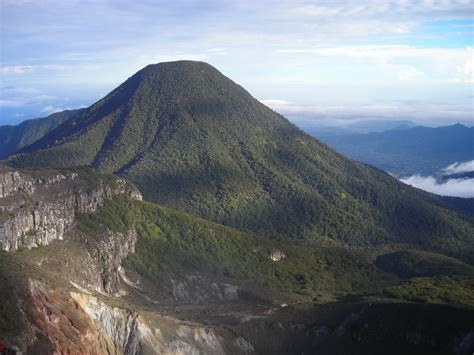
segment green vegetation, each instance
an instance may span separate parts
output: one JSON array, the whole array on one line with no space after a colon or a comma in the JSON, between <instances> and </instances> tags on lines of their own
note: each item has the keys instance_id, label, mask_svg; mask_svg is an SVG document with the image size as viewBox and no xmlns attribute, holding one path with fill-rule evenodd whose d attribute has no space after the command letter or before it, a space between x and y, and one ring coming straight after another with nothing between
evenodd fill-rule
<instances>
[{"instance_id":1,"label":"green vegetation","mask_svg":"<svg viewBox=\"0 0 474 355\"><path fill-rule=\"evenodd\" d=\"M27 334L28 332L27 326L19 306L17 289L15 286L19 281L9 275L13 273L16 277L15 271L21 267L11 261L12 258L6 252L0 251L0 290L2 297L0 304L0 334L2 339L7 338L11 339L15 342L21 343L21 336L18 334Z\"/></svg>"},{"instance_id":2,"label":"green vegetation","mask_svg":"<svg viewBox=\"0 0 474 355\"><path fill-rule=\"evenodd\" d=\"M78 174L79 178L83 180L92 188L97 188L100 184L104 183L110 186L112 189L117 188L117 181L118 177L112 174L105 173L99 174L94 170L91 167L85 166L81 167L74 167L67 169L74 172Z\"/></svg>"},{"instance_id":3,"label":"green vegetation","mask_svg":"<svg viewBox=\"0 0 474 355\"><path fill-rule=\"evenodd\" d=\"M245 90L205 63L183 61L148 66L137 73L104 98L69 120L10 160L14 166L55 166L90 165L102 171L119 174L134 182L148 200L222 224L277 240L332 246L376 246L392 243L402 243L460 258L470 263L474 263L474 228L471 220L445 208L429 194L405 185L381 171L347 159L305 134L279 115L252 98Z\"/></svg>"},{"instance_id":4,"label":"green vegetation","mask_svg":"<svg viewBox=\"0 0 474 355\"><path fill-rule=\"evenodd\" d=\"M231 228L209 222L196 217L147 202L133 201L124 196L118 196L104 204L96 214L78 216L80 230L91 237L99 235L101 230L109 229L115 232L125 233L132 228L136 229L139 235L135 253L128 256L123 263L126 268L138 272L141 276L155 284L170 277L196 272L249 282L290 294L303 296L308 300L324 301L349 294L365 295L369 297L382 296L398 301L445 303L473 305L474 293L474 268L455 259L434 253L415 250L404 250L381 255L373 263L370 255L374 252L356 248L321 246L300 246L276 241L253 234L241 232ZM264 251L275 249L285 253L285 258L277 262L271 260ZM410 280L400 282L399 277Z\"/></svg>"},{"instance_id":5,"label":"green vegetation","mask_svg":"<svg viewBox=\"0 0 474 355\"><path fill-rule=\"evenodd\" d=\"M146 202L133 202L124 197L117 197L104 205L95 215L80 215L80 227L83 232L91 236L97 235L102 228L124 233L133 226L137 229L140 237L137 243L135 254L129 255L124 264L128 269L136 271L149 280L156 282L172 274L197 271L234 279L253 282L288 293L293 293L311 297L330 295L337 296L353 292L371 292L393 283L398 279L383 272L368 262L362 254L342 248L334 247L306 247L276 242L266 238L242 232ZM286 257L277 262L273 261L261 250L275 248L285 253Z\"/></svg>"},{"instance_id":6,"label":"green vegetation","mask_svg":"<svg viewBox=\"0 0 474 355\"><path fill-rule=\"evenodd\" d=\"M409 251L401 251L383 255L378 257L375 264L384 271L395 274L401 278L406 279L416 277L444 275L471 275L474 279L474 269L473 267L453 258L447 257L443 255L421 251L407 250Z\"/></svg>"},{"instance_id":7,"label":"green vegetation","mask_svg":"<svg viewBox=\"0 0 474 355\"><path fill-rule=\"evenodd\" d=\"M30 229L25 232L25 236L29 237L34 236L37 234L37 230L35 229Z\"/></svg>"},{"instance_id":8,"label":"green vegetation","mask_svg":"<svg viewBox=\"0 0 474 355\"><path fill-rule=\"evenodd\" d=\"M11 215L10 212L4 211L0 211L0 223L3 223L9 219Z\"/></svg>"},{"instance_id":9,"label":"green vegetation","mask_svg":"<svg viewBox=\"0 0 474 355\"><path fill-rule=\"evenodd\" d=\"M413 278L399 285L390 287L384 290L385 295L398 300L403 300L415 302L438 303L465 305L474 307L474 279L471 274L471 277L455 276L451 277L447 276L425 277Z\"/></svg>"},{"instance_id":10,"label":"green vegetation","mask_svg":"<svg viewBox=\"0 0 474 355\"><path fill-rule=\"evenodd\" d=\"M433 253L421 251L405 250L379 256L376 260L376 266L387 272L392 273L406 280L397 285L389 287L384 290L383 294L398 301L401 300L415 302L440 303L455 304L474 306L474 268L456 259Z\"/></svg>"}]
</instances>

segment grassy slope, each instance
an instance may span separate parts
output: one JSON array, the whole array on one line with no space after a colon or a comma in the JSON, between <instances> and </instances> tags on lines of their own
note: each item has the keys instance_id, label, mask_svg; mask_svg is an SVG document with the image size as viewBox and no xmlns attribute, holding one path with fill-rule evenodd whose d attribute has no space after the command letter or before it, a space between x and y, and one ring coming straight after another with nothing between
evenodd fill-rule
<instances>
[{"instance_id":1,"label":"grassy slope","mask_svg":"<svg viewBox=\"0 0 474 355\"><path fill-rule=\"evenodd\" d=\"M245 233L147 202L131 202L127 199L119 197L105 204L98 214L81 217L82 226L90 235L102 225L117 231L123 231L135 225L140 235L136 253L129 256L124 265L138 272L149 280L156 281L170 273L180 273L186 270L193 270L225 277L254 282L285 292L313 296L319 293L344 294L350 292L362 292L379 288L385 285L392 284L396 277L388 275L367 262L363 254L342 248L330 247L305 247L282 243L252 234ZM271 261L263 252L269 248L276 248L286 253L286 258L278 262Z\"/></svg>"},{"instance_id":2,"label":"grassy slope","mask_svg":"<svg viewBox=\"0 0 474 355\"><path fill-rule=\"evenodd\" d=\"M386 254L379 256L374 263L381 269L395 274L401 278L406 279L416 277L426 277L440 275L470 275L474 277L473 273L474 268L456 259L433 253L422 251L406 250Z\"/></svg>"},{"instance_id":3,"label":"grassy slope","mask_svg":"<svg viewBox=\"0 0 474 355\"><path fill-rule=\"evenodd\" d=\"M394 299L421 302L456 304L462 304L474 307L474 268L458 260L441 255L429 252L410 250L406 250L378 256L374 264L381 269L398 276L404 280L404 281L395 286L388 287L384 290L384 294Z\"/></svg>"},{"instance_id":4,"label":"grassy slope","mask_svg":"<svg viewBox=\"0 0 474 355\"><path fill-rule=\"evenodd\" d=\"M395 300L461 304L473 306L474 286L471 282L474 268L455 259L432 253L411 250L379 256L374 264L372 255L384 252L376 250L372 253L352 248L313 246L297 246L276 241L252 234L244 233L176 211L146 202L131 201L122 197L118 197L104 205L97 214L81 217L82 228L90 234L104 226L115 231L123 231L134 225L140 234L135 254L130 255L125 261L124 266L137 272L154 284L173 274L183 274L196 271L254 283L292 295L298 295L309 300L315 296L320 300L351 294L388 298ZM268 248L276 248L286 253L286 258L276 263L261 252ZM425 297L430 290L434 291L432 297ZM400 282L399 275L408 280ZM446 285L443 289L443 279Z\"/></svg>"},{"instance_id":5,"label":"grassy slope","mask_svg":"<svg viewBox=\"0 0 474 355\"><path fill-rule=\"evenodd\" d=\"M462 219L456 214L433 204L430 195L402 184L382 172L347 159L302 132L283 118L255 100L242 88L205 63L175 62L149 66L137 73L114 91L25 150L26 154L13 157L10 163L17 166L92 165L104 171L119 173L136 183L146 199L220 223L280 240L323 241L330 245L377 245L395 242L410 243L472 261L474 227L471 223Z\"/></svg>"}]
</instances>

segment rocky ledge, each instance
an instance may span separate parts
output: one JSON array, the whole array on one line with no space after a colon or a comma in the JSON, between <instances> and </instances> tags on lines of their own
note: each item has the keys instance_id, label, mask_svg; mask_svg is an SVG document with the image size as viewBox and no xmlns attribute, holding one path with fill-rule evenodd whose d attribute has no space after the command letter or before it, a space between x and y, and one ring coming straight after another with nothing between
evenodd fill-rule
<instances>
[{"instance_id":1,"label":"rocky ledge","mask_svg":"<svg viewBox=\"0 0 474 355\"><path fill-rule=\"evenodd\" d=\"M0 250L10 251L20 248L30 248L42 245L47 245L55 240L62 240L68 231L73 227L76 213L92 213L107 200L118 194L125 194L134 199L142 200L141 195L136 188L124 180L113 176L98 174L88 169L75 169L70 171L60 170L15 170L0 164Z\"/></svg>"}]
</instances>

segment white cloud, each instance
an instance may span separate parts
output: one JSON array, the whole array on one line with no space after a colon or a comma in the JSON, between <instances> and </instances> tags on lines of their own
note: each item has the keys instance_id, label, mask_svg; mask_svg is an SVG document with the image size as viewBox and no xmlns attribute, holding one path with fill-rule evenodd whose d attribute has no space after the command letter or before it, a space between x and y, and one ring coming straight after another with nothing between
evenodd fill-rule
<instances>
[{"instance_id":1,"label":"white cloud","mask_svg":"<svg viewBox=\"0 0 474 355\"><path fill-rule=\"evenodd\" d=\"M424 177L424 176L415 175L410 177L401 179L401 181L407 184L421 189L429 192L444 196L450 196L461 197L465 198L474 197L474 179L450 179L446 181L442 182L438 182L437 179L431 176Z\"/></svg>"},{"instance_id":2,"label":"white cloud","mask_svg":"<svg viewBox=\"0 0 474 355\"><path fill-rule=\"evenodd\" d=\"M50 114L63 111L67 109L68 108L57 107L51 106L49 105L40 110L40 112Z\"/></svg>"},{"instance_id":3,"label":"white cloud","mask_svg":"<svg viewBox=\"0 0 474 355\"><path fill-rule=\"evenodd\" d=\"M461 162L457 162L450 165L442 170L442 173L447 174L447 175L474 171L474 160L470 160L472 161Z\"/></svg>"},{"instance_id":4,"label":"white cloud","mask_svg":"<svg viewBox=\"0 0 474 355\"><path fill-rule=\"evenodd\" d=\"M45 94L38 90L33 88L24 88L18 87L8 86L6 87L0 88L0 107L5 108L17 108L24 107L30 105L45 105L49 103L58 99L56 96L49 95Z\"/></svg>"},{"instance_id":5,"label":"white cloud","mask_svg":"<svg viewBox=\"0 0 474 355\"><path fill-rule=\"evenodd\" d=\"M34 69L33 68L32 66L2 66L4 67L0 67L0 73L3 74L21 74L25 73L30 72Z\"/></svg>"},{"instance_id":6,"label":"white cloud","mask_svg":"<svg viewBox=\"0 0 474 355\"><path fill-rule=\"evenodd\" d=\"M22 107L26 104L24 100L18 99L0 99L0 107L4 107L17 108Z\"/></svg>"},{"instance_id":7,"label":"white cloud","mask_svg":"<svg viewBox=\"0 0 474 355\"><path fill-rule=\"evenodd\" d=\"M2 95L15 93L16 94L36 94L41 92L33 88L29 88L13 87L5 87L1 89L0 88L0 92Z\"/></svg>"},{"instance_id":8,"label":"white cloud","mask_svg":"<svg viewBox=\"0 0 474 355\"><path fill-rule=\"evenodd\" d=\"M473 48L470 48L470 58L467 58L464 63L457 66L456 69L459 74L459 79L458 77L457 81L469 83L474 83L474 55Z\"/></svg>"},{"instance_id":9,"label":"white cloud","mask_svg":"<svg viewBox=\"0 0 474 355\"><path fill-rule=\"evenodd\" d=\"M375 0L353 1L349 0L343 1L327 1L318 1L302 3L294 0L287 10L288 16L298 18L302 20L312 20L325 21L329 18L332 22L359 19L362 21L375 18L388 23L396 23L400 21L414 21L441 20L445 19L449 20L466 18L472 11L472 1L468 0L452 0L448 1L438 0L424 0L420 1L406 0L395 0L389 1Z\"/></svg>"},{"instance_id":10,"label":"white cloud","mask_svg":"<svg viewBox=\"0 0 474 355\"><path fill-rule=\"evenodd\" d=\"M55 112L62 111L66 109L78 108L82 107L86 103L89 105L95 101L93 100L88 101L71 99L65 94L71 94L64 90L61 94L64 96L54 96L34 88L22 87L16 87L11 85L0 87L0 125L7 124L15 124L19 122L23 119L35 118L48 115Z\"/></svg>"},{"instance_id":11,"label":"white cloud","mask_svg":"<svg viewBox=\"0 0 474 355\"><path fill-rule=\"evenodd\" d=\"M467 198L474 197L474 178L462 178L440 179L433 176L426 176L414 175L409 177L401 178L400 181L412 186L443 196L451 196ZM474 160L454 163L439 171L440 176L474 171Z\"/></svg>"},{"instance_id":12,"label":"white cloud","mask_svg":"<svg viewBox=\"0 0 474 355\"><path fill-rule=\"evenodd\" d=\"M380 68L389 72L393 72L401 80L407 80L419 77L425 72L417 67L429 69L430 73L428 79L435 81L458 82L474 83L473 71L474 65L474 51L472 47L458 48L444 48L422 47L403 45L362 45L356 46L314 47L286 49L279 49L278 51L284 53L309 54L315 57L328 57L340 59L343 58L359 61L364 60L369 61ZM412 64L401 64L400 61L408 61Z\"/></svg>"},{"instance_id":13,"label":"white cloud","mask_svg":"<svg viewBox=\"0 0 474 355\"><path fill-rule=\"evenodd\" d=\"M260 100L263 104L275 109L288 108L297 105L287 100L276 99L263 99L265 100Z\"/></svg>"},{"instance_id":14,"label":"white cloud","mask_svg":"<svg viewBox=\"0 0 474 355\"><path fill-rule=\"evenodd\" d=\"M399 80L404 81L411 80L423 76L424 72L414 67L409 65L397 64L392 64L388 62L381 61L378 65L388 72L395 73Z\"/></svg>"},{"instance_id":15,"label":"white cloud","mask_svg":"<svg viewBox=\"0 0 474 355\"><path fill-rule=\"evenodd\" d=\"M0 74L22 74L29 73L35 70L50 70L61 71L82 69L87 70L94 69L98 69L99 67L95 65L87 65L73 66L69 65L49 64L44 65L26 65L4 66L0 67Z\"/></svg>"}]
</instances>

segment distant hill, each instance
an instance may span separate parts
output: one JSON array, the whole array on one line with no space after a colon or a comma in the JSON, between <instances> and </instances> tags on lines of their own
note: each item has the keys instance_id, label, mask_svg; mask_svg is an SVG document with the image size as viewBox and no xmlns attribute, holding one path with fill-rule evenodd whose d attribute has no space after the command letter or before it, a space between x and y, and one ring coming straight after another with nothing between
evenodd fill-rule
<instances>
[{"instance_id":1,"label":"distant hill","mask_svg":"<svg viewBox=\"0 0 474 355\"><path fill-rule=\"evenodd\" d=\"M314 129L310 133L341 153L356 160L370 164L399 177L416 174L433 175L446 166L456 162L474 160L474 127L469 127L459 124L435 128L424 127L420 126L411 128L399 129L394 129L382 132L375 132L364 134L342 132L338 130L333 132L326 130L319 132Z\"/></svg>"},{"instance_id":2,"label":"distant hill","mask_svg":"<svg viewBox=\"0 0 474 355\"><path fill-rule=\"evenodd\" d=\"M116 173L133 181L140 189L146 199L217 222L243 230L256 232L270 238L303 243L317 242L332 245L378 245L392 243L408 243L468 259L472 257L474 227L469 221L435 204L431 195L403 184L382 171L348 159L303 132L283 117L257 101L249 93L207 63L180 61L147 66L131 77L107 96L62 124L39 140L9 159L9 164L20 167L90 165L102 171Z\"/></svg>"},{"instance_id":3,"label":"distant hill","mask_svg":"<svg viewBox=\"0 0 474 355\"><path fill-rule=\"evenodd\" d=\"M362 133L381 132L393 129L400 130L406 129L418 126L415 122L408 120L371 120L367 119L353 122L344 127L355 132Z\"/></svg>"},{"instance_id":4,"label":"distant hill","mask_svg":"<svg viewBox=\"0 0 474 355\"><path fill-rule=\"evenodd\" d=\"M347 134L358 133L362 134L366 133L381 132L391 130L403 130L419 126L419 124L409 120L386 120L366 119L356 120L356 121L336 126L331 126L319 123L316 121L310 124L306 123L301 123L299 126L306 132L311 135L340 134ZM297 117L293 117L296 123L298 121Z\"/></svg>"},{"instance_id":5,"label":"distant hill","mask_svg":"<svg viewBox=\"0 0 474 355\"><path fill-rule=\"evenodd\" d=\"M462 172L451 174L443 174L440 176L440 180L442 181L446 181L452 179L474 179L474 171L470 171L468 172Z\"/></svg>"},{"instance_id":6,"label":"distant hill","mask_svg":"<svg viewBox=\"0 0 474 355\"><path fill-rule=\"evenodd\" d=\"M47 133L77 113L81 111L81 109L76 110L68 110L52 114L47 117L27 120L15 126L8 125L0 126L0 160L10 155L19 149L31 144L42 137Z\"/></svg>"}]
</instances>

